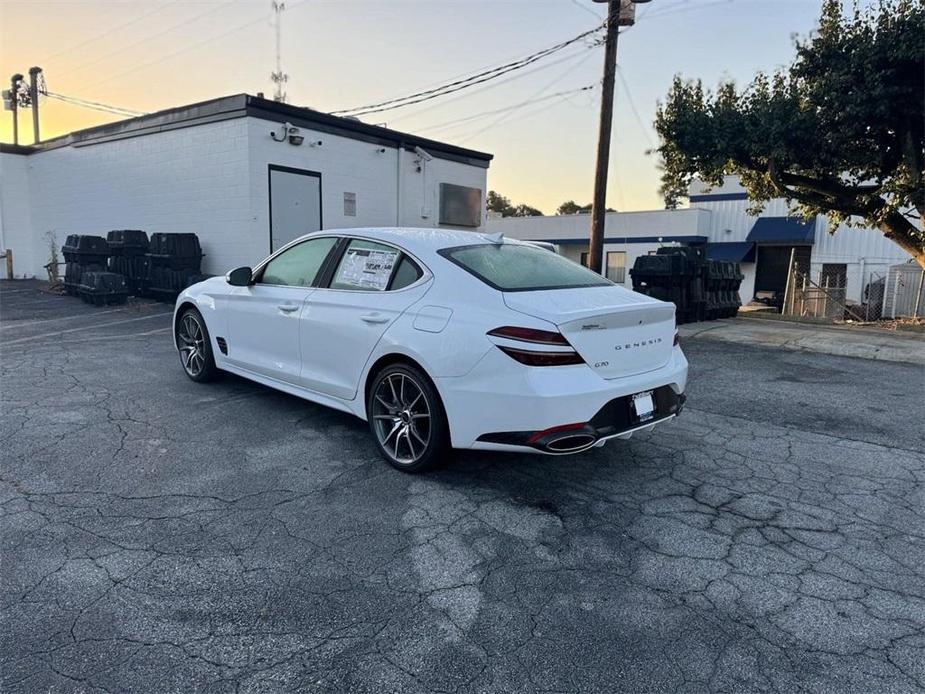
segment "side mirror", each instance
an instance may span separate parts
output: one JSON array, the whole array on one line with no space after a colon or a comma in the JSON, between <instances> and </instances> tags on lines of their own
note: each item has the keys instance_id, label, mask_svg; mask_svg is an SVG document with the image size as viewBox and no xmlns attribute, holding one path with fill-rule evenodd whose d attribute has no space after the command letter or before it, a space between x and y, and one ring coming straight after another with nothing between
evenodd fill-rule
<instances>
[{"instance_id":1,"label":"side mirror","mask_svg":"<svg viewBox=\"0 0 925 694\"><path fill-rule=\"evenodd\" d=\"M233 286L250 286L252 279L252 269L249 267L239 267L226 274L226 281Z\"/></svg>"}]
</instances>

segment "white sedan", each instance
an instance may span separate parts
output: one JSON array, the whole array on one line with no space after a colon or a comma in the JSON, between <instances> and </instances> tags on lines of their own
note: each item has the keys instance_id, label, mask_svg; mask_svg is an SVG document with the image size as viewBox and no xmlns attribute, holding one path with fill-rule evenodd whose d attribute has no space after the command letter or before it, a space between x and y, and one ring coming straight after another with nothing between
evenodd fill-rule
<instances>
[{"instance_id":1,"label":"white sedan","mask_svg":"<svg viewBox=\"0 0 925 694\"><path fill-rule=\"evenodd\" d=\"M475 232L423 229L359 229L315 232L295 240L253 268L243 267L194 285L177 297L173 331L184 371L193 381L208 381L222 370L368 420L378 450L389 463L403 471L417 471L433 465L449 447L564 454L576 453L675 417L683 406L688 364L677 342L674 305L627 290L565 258L530 244Z\"/></svg>"}]
</instances>

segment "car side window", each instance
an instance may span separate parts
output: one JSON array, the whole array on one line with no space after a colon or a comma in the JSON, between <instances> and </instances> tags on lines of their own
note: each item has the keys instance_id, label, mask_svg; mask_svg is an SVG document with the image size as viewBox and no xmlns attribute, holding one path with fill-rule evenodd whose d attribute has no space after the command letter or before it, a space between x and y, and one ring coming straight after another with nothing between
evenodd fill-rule
<instances>
[{"instance_id":1,"label":"car side window","mask_svg":"<svg viewBox=\"0 0 925 694\"><path fill-rule=\"evenodd\" d=\"M272 259L264 268L260 280L260 284L265 284L302 287L311 287L330 251L337 241L333 236L315 239L311 239L290 248Z\"/></svg>"},{"instance_id":2,"label":"car side window","mask_svg":"<svg viewBox=\"0 0 925 694\"><path fill-rule=\"evenodd\" d=\"M389 287L390 290L396 290L401 289L412 284L422 277L423 273L416 263L407 256L403 255L396 270Z\"/></svg>"},{"instance_id":3,"label":"car side window","mask_svg":"<svg viewBox=\"0 0 925 694\"><path fill-rule=\"evenodd\" d=\"M346 247L332 278L330 285L331 289L363 291L383 291L387 289L400 258L401 252L397 248L376 242L353 238Z\"/></svg>"}]
</instances>

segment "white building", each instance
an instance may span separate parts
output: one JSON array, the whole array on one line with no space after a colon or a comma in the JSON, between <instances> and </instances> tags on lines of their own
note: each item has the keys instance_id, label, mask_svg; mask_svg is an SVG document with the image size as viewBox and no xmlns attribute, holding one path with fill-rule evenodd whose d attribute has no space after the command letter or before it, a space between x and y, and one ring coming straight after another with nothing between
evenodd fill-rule
<instances>
[{"instance_id":1,"label":"white building","mask_svg":"<svg viewBox=\"0 0 925 694\"><path fill-rule=\"evenodd\" d=\"M821 216L809 223L788 216L788 206L785 200L772 200L757 218L748 214L749 203L744 190L734 177L729 177L723 186L709 190L699 183L690 190L690 207L686 209L607 213L605 223L603 272L614 281L632 287L629 272L637 256L652 253L661 245L706 243L707 257L740 262L744 277L740 290L741 302L748 303L757 294L783 291L792 252L798 261L809 265L811 279L844 283L848 301L861 302L865 286L871 281L885 276L889 266L910 261L910 256L876 230L841 227L831 234L827 219ZM488 230L518 239L547 241L558 245L561 253L580 262L587 251L591 217L586 214L562 216L488 219Z\"/></svg>"},{"instance_id":2,"label":"white building","mask_svg":"<svg viewBox=\"0 0 925 694\"><path fill-rule=\"evenodd\" d=\"M480 229L485 218L486 177L491 155L307 109L242 94L194 104L80 131L31 146L0 145L0 247L13 251L15 277L44 276L52 239L59 248L68 233L104 235L111 229L142 229L149 232L195 232L204 250L203 272L218 274L236 266L255 263L293 237L318 229L370 226L425 226Z\"/></svg>"}]
</instances>

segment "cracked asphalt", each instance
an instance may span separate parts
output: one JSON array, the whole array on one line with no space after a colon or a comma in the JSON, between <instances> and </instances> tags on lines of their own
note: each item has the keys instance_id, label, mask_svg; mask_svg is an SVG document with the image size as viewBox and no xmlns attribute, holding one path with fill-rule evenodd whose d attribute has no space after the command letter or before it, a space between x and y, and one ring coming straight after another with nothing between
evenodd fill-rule
<instances>
[{"instance_id":1,"label":"cracked asphalt","mask_svg":"<svg viewBox=\"0 0 925 694\"><path fill-rule=\"evenodd\" d=\"M0 287L0 359L2 363L2 459L0 475L0 691L9 692L908 692L925 691L925 369L918 365L792 352L694 339L685 344L692 368L688 407L680 419L632 439L568 459L462 452L435 473L409 477L383 464L359 420L232 377L204 387L186 380L170 343L169 306L149 303L95 310L72 298L43 295L32 282L1 282Z\"/></svg>"}]
</instances>

